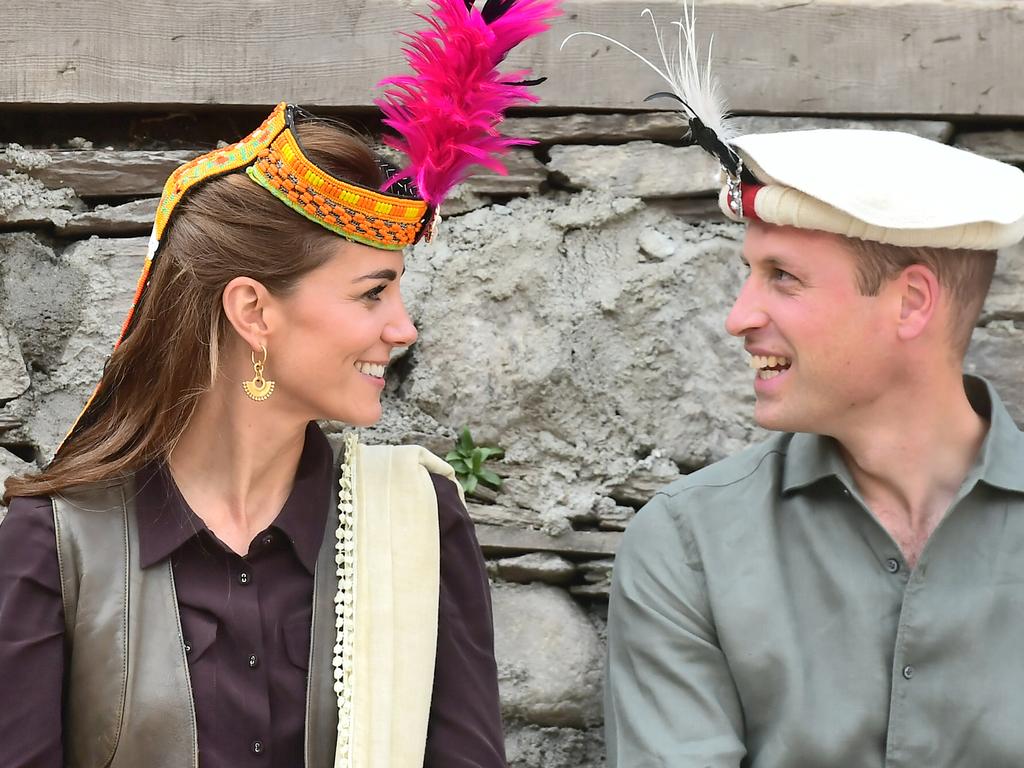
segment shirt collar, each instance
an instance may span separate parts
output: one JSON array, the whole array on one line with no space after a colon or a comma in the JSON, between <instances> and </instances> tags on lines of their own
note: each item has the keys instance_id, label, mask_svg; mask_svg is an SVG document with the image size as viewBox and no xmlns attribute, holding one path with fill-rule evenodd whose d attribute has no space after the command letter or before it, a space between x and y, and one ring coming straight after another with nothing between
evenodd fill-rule
<instances>
[{"instance_id":1,"label":"shirt collar","mask_svg":"<svg viewBox=\"0 0 1024 768\"><path fill-rule=\"evenodd\" d=\"M968 398L976 412L989 419L990 425L971 474L978 479L990 485L1012 491L1024 493L1024 473L1021 468L1024 457L1024 436L1012 418L990 382L980 377L964 376L965 388Z\"/></svg>"},{"instance_id":2,"label":"shirt collar","mask_svg":"<svg viewBox=\"0 0 1024 768\"><path fill-rule=\"evenodd\" d=\"M329 443L315 422L310 422L306 430L303 449L291 491L281 511L272 524L288 538L300 562L310 573L314 572L323 537L332 485L333 453ZM137 472L137 514L139 529L139 552L140 566L146 568L167 557L194 536L208 528L190 507L178 489L164 461L154 461Z\"/></svg>"},{"instance_id":3,"label":"shirt collar","mask_svg":"<svg viewBox=\"0 0 1024 768\"><path fill-rule=\"evenodd\" d=\"M989 421L989 427L974 465L966 481L980 480L996 487L1024 493L1024 474L1021 470L1021 461L1024 457L1024 436L1015 424L995 390L987 380L973 376L964 376L964 386L969 402L978 414ZM827 477L837 477L849 490L854 487L849 471L840 454L837 440L827 436L807 433L797 433L792 435L784 463L782 489L787 492L808 486Z\"/></svg>"}]
</instances>

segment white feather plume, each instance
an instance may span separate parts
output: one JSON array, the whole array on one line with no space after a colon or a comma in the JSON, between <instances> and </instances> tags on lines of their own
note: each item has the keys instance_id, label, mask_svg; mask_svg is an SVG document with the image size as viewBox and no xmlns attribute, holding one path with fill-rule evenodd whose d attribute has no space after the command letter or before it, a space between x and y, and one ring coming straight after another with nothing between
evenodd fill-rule
<instances>
[{"instance_id":1,"label":"white feather plume","mask_svg":"<svg viewBox=\"0 0 1024 768\"><path fill-rule=\"evenodd\" d=\"M643 62L666 82L680 102L686 118L697 118L724 142L735 137L735 132L729 122L727 106L711 69L711 55L713 35L709 40L705 67L702 72L695 30L695 9L692 0L683 0L683 18L672 23L677 29L677 50L669 55L652 11L646 7L641 13L651 19L663 66L660 67L626 44L601 33L582 31L571 34L563 40L560 49L571 39L578 36L592 36L611 43L625 50Z\"/></svg>"}]
</instances>

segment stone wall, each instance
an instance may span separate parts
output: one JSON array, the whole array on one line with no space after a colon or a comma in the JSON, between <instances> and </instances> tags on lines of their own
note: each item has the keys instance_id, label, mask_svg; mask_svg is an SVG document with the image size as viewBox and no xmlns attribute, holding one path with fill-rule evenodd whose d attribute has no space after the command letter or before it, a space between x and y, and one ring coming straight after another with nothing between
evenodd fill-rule
<instances>
[{"instance_id":1,"label":"stone wall","mask_svg":"<svg viewBox=\"0 0 1024 768\"><path fill-rule=\"evenodd\" d=\"M596 768L604 765L600 699L609 577L621 531L654 490L763 436L751 424L751 377L740 342L727 336L722 323L743 276L738 256L743 229L717 214L714 165L698 150L680 146L678 119L670 113L525 116L510 121L508 132L535 137L540 143L513 156L508 177L482 176L465 185L447 208L439 237L409 252L405 291L421 336L388 380L384 420L362 436L367 441L417 442L445 454L462 426L470 427L477 441L507 449L495 468L506 480L501 492L479 491L469 505L492 577L498 657L510 761L515 768ZM111 128L111 146L96 149L85 139L66 136L58 147L28 148L32 135L0 147L0 461L6 474L46 461L87 398L119 328L144 256L148 232L162 182L173 167L213 143L187 148L152 145ZM969 354L968 369L994 379L1018 420L1024 419L1024 248L1003 254L993 289ZM875 121L755 117L742 119L744 131L786 130L827 125L898 128L1024 165L1024 122L989 132L941 121ZM212 125L217 113L194 118Z\"/></svg>"}]
</instances>

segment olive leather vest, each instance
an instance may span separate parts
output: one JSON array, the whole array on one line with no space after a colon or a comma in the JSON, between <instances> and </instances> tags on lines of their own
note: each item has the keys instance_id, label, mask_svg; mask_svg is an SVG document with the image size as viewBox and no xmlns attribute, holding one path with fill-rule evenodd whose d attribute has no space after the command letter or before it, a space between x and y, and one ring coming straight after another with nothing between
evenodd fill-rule
<instances>
[{"instance_id":1,"label":"olive leather vest","mask_svg":"<svg viewBox=\"0 0 1024 768\"><path fill-rule=\"evenodd\" d=\"M65 614L67 670L64 715L65 766L73 768L199 768L196 721L173 576L169 559L145 569L139 568L134 476L121 481L95 485L65 493L52 499ZM305 763L308 768L329 768L334 765L338 716L332 666L335 631L333 597L336 587L333 532L338 522L336 480L315 572L311 642L306 707Z\"/></svg>"}]
</instances>

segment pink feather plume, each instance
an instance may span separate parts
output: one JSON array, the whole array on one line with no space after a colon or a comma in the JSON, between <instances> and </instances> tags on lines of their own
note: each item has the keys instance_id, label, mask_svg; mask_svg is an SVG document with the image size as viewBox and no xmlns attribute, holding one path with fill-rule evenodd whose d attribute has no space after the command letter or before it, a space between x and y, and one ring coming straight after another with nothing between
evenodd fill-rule
<instances>
[{"instance_id":1,"label":"pink feather plume","mask_svg":"<svg viewBox=\"0 0 1024 768\"><path fill-rule=\"evenodd\" d=\"M406 34L405 57L415 74L391 77L378 84L388 89L377 102L384 115L384 122L399 135L384 137L385 143L405 153L409 163L392 178L384 189L401 179L412 179L423 199L437 207L453 187L469 176L472 166L484 166L504 175L508 171L498 158L514 146L534 144L532 140L502 136L496 129L508 108L539 101L522 82L529 74L526 70L502 73L497 68L510 50L523 41L548 29L548 21L559 14L559 0L491 0L483 11L462 0L431 0L433 16L420 16L429 26L413 34ZM484 17L493 2L500 14L488 24Z\"/></svg>"}]
</instances>

